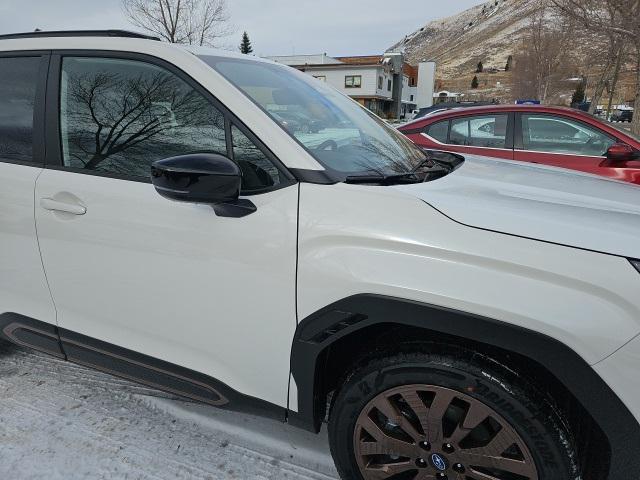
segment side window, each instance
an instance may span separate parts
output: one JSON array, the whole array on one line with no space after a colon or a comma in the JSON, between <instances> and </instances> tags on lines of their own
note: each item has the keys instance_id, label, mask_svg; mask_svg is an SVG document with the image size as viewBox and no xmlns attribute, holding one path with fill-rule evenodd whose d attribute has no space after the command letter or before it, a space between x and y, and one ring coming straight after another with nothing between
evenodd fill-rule
<instances>
[{"instance_id":1,"label":"side window","mask_svg":"<svg viewBox=\"0 0 640 480\"><path fill-rule=\"evenodd\" d=\"M242 191L251 191L274 187L280 185L282 181L279 171L260 149L245 135L234 125L232 125L233 157L234 161L239 165L243 173L242 186Z\"/></svg>"},{"instance_id":2,"label":"side window","mask_svg":"<svg viewBox=\"0 0 640 480\"><path fill-rule=\"evenodd\" d=\"M65 167L148 178L152 161L177 155L199 152L227 154L223 114L214 108L204 97L175 75L161 68L143 62L119 59L95 58L68 58L63 59L60 97L61 107L60 116L63 163Z\"/></svg>"},{"instance_id":3,"label":"side window","mask_svg":"<svg viewBox=\"0 0 640 480\"><path fill-rule=\"evenodd\" d=\"M481 116L472 116L453 119L451 123L451 130L449 143L456 145L495 148L506 148L508 115L485 115Z\"/></svg>"},{"instance_id":4,"label":"side window","mask_svg":"<svg viewBox=\"0 0 640 480\"><path fill-rule=\"evenodd\" d=\"M611 145L615 144L615 139L603 132L585 124L567 118L544 115L523 114L522 119L523 147L526 150L544 152L593 156L603 156Z\"/></svg>"},{"instance_id":5,"label":"side window","mask_svg":"<svg viewBox=\"0 0 640 480\"><path fill-rule=\"evenodd\" d=\"M33 161L33 121L36 90L40 61L40 57L19 57L7 58L0 58L0 159L27 162Z\"/></svg>"},{"instance_id":6,"label":"side window","mask_svg":"<svg viewBox=\"0 0 640 480\"><path fill-rule=\"evenodd\" d=\"M449 120L445 120L430 125L426 128L425 133L441 143L447 143L448 138L449 124Z\"/></svg>"},{"instance_id":7,"label":"side window","mask_svg":"<svg viewBox=\"0 0 640 480\"><path fill-rule=\"evenodd\" d=\"M361 78L360 74L355 76L345 76L345 88L360 88L361 86Z\"/></svg>"}]
</instances>

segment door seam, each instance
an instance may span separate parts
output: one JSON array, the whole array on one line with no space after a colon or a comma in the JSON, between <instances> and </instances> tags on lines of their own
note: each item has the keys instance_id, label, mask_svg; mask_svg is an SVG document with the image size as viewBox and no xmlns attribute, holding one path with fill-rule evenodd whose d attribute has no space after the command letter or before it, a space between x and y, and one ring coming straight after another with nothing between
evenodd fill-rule
<instances>
[{"instance_id":1,"label":"door seam","mask_svg":"<svg viewBox=\"0 0 640 480\"><path fill-rule=\"evenodd\" d=\"M34 183L33 198L33 216L34 228L36 236L36 242L38 247L38 251L42 268L43 273L47 287L52 303L54 310L56 330L59 326L58 321L58 311L55 300L53 296L46 270L44 263L40 241L38 231L38 223L36 217L36 213L37 203L36 199L37 189L37 184L40 177L46 169L43 168L38 174L36 178Z\"/></svg>"}]
</instances>

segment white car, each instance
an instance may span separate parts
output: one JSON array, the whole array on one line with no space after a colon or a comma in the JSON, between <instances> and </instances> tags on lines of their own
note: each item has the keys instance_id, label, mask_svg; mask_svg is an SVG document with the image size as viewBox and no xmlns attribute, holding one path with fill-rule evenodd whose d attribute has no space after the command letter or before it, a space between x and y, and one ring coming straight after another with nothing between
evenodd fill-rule
<instances>
[{"instance_id":1,"label":"white car","mask_svg":"<svg viewBox=\"0 0 640 480\"><path fill-rule=\"evenodd\" d=\"M352 480L515 480L634 479L640 470L640 190L637 186L551 168L480 158L425 153L351 99L294 69L252 57L211 50L189 50L126 32L37 32L0 38L0 330L4 339L215 406L265 415L316 432L327 419L331 447L341 478ZM293 132L283 127L276 112L304 114L321 126L317 132Z\"/></svg>"}]
</instances>

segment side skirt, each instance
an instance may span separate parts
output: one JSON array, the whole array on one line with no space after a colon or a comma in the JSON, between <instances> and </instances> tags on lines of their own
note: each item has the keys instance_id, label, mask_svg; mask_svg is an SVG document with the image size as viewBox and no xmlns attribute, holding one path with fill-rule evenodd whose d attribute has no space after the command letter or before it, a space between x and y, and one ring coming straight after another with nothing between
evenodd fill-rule
<instances>
[{"instance_id":1,"label":"side skirt","mask_svg":"<svg viewBox=\"0 0 640 480\"><path fill-rule=\"evenodd\" d=\"M286 409L262 400L239 393L223 383L207 375L161 360L67 330L15 313L0 314L0 337L18 345L31 348L77 364L92 368L192 400L222 408L279 420L286 421Z\"/></svg>"}]
</instances>

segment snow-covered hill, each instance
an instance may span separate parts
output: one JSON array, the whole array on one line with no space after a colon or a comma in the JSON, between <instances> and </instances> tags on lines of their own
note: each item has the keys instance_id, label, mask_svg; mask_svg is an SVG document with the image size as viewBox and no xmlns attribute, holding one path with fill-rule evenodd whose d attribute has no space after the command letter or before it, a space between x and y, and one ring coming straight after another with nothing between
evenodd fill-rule
<instances>
[{"instance_id":1,"label":"snow-covered hill","mask_svg":"<svg viewBox=\"0 0 640 480\"><path fill-rule=\"evenodd\" d=\"M541 8L542 0L491 0L451 17L430 22L389 48L389 51L404 50L410 63L417 63L423 60L435 60L438 64L439 76L450 77L469 72L481 60L486 67L504 68L508 57L514 53L520 40L521 31L530 23L532 14ZM427 9L430 2L424 2Z\"/></svg>"}]
</instances>

